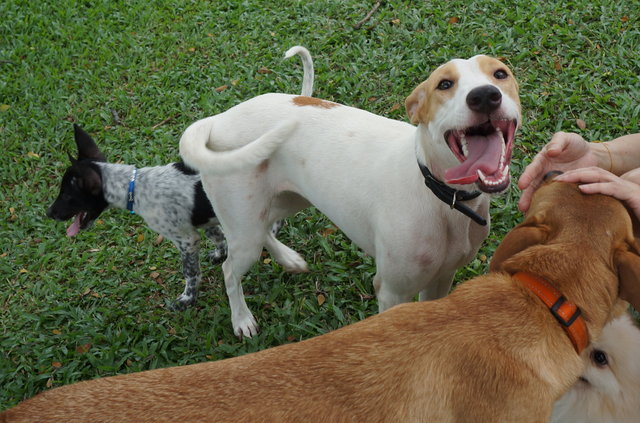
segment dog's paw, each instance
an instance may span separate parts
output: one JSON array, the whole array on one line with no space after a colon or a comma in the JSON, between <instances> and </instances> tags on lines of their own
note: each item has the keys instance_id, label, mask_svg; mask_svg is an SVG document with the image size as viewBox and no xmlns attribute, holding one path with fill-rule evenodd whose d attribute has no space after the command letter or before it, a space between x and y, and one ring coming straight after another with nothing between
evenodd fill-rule
<instances>
[{"instance_id":1,"label":"dog's paw","mask_svg":"<svg viewBox=\"0 0 640 423\"><path fill-rule=\"evenodd\" d=\"M227 249L225 248L217 248L212 251L208 255L211 262L215 265L222 263L227 257Z\"/></svg>"},{"instance_id":2,"label":"dog's paw","mask_svg":"<svg viewBox=\"0 0 640 423\"><path fill-rule=\"evenodd\" d=\"M254 317L250 312L248 315L237 319L232 317L232 323L234 331L234 334L240 338L245 337L250 338L258 334L258 327Z\"/></svg>"},{"instance_id":3,"label":"dog's paw","mask_svg":"<svg viewBox=\"0 0 640 423\"><path fill-rule=\"evenodd\" d=\"M307 262L295 251L291 250L286 256L282 257L279 262L287 272L292 273L305 273L309 271Z\"/></svg>"},{"instance_id":4,"label":"dog's paw","mask_svg":"<svg viewBox=\"0 0 640 423\"><path fill-rule=\"evenodd\" d=\"M177 311L183 311L194 304L196 301L196 295L188 296L182 293L171 305L172 310Z\"/></svg>"}]
</instances>

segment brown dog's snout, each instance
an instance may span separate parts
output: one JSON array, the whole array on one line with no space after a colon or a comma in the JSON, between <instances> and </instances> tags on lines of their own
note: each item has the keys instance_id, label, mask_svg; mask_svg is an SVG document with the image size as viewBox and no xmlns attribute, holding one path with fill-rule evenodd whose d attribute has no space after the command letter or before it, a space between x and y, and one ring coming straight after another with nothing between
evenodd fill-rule
<instances>
[{"instance_id":1,"label":"brown dog's snout","mask_svg":"<svg viewBox=\"0 0 640 423\"><path fill-rule=\"evenodd\" d=\"M502 99L502 95L499 89L492 85L484 85L473 89L469 92L466 98L466 102L471 110L481 113L491 113L500 107Z\"/></svg>"}]
</instances>

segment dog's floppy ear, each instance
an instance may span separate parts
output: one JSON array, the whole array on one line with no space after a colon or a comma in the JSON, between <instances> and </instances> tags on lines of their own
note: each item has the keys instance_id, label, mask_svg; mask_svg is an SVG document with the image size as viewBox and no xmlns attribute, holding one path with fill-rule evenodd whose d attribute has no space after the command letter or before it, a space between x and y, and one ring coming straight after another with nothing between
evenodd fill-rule
<instances>
[{"instance_id":1,"label":"dog's floppy ear","mask_svg":"<svg viewBox=\"0 0 640 423\"><path fill-rule=\"evenodd\" d=\"M407 98L405 102L405 108L408 115L409 119L412 124L419 124L419 115L418 111L423 100L426 94L423 91L416 88Z\"/></svg>"},{"instance_id":2,"label":"dog's floppy ear","mask_svg":"<svg viewBox=\"0 0 640 423\"><path fill-rule=\"evenodd\" d=\"M503 271L503 262L518 253L532 246L541 244L545 242L549 233L548 228L544 225L535 222L531 223L525 222L512 230L507 234L494 253L489 268L490 272ZM540 221L538 218L533 221Z\"/></svg>"},{"instance_id":3,"label":"dog's floppy ear","mask_svg":"<svg viewBox=\"0 0 640 423\"><path fill-rule=\"evenodd\" d=\"M78 160L82 160L84 159L103 162L107 159L100 150L95 142L88 133L87 133L78 125L74 123L74 136L78 151Z\"/></svg>"},{"instance_id":4,"label":"dog's floppy ear","mask_svg":"<svg viewBox=\"0 0 640 423\"><path fill-rule=\"evenodd\" d=\"M629 249L619 250L615 253L614 261L618 271L619 283L619 297L624 300L630 303L636 310L640 310L640 245L635 241L629 245Z\"/></svg>"}]
</instances>

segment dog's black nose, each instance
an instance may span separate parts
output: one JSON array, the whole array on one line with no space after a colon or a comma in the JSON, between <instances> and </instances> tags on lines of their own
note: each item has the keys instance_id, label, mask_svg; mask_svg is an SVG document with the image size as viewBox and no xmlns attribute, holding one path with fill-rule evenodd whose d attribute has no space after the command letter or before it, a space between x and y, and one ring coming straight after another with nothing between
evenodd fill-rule
<instances>
[{"instance_id":1,"label":"dog's black nose","mask_svg":"<svg viewBox=\"0 0 640 423\"><path fill-rule=\"evenodd\" d=\"M492 85L484 85L473 89L469 92L466 98L466 102L470 109L477 112L487 114L493 112L501 105L502 95L499 89Z\"/></svg>"}]
</instances>

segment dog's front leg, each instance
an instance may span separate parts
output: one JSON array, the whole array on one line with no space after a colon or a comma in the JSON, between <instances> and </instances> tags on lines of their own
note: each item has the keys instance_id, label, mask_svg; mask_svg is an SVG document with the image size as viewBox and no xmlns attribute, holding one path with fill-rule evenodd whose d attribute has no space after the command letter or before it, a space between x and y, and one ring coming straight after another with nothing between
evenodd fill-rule
<instances>
[{"instance_id":1,"label":"dog's front leg","mask_svg":"<svg viewBox=\"0 0 640 423\"><path fill-rule=\"evenodd\" d=\"M197 293L201 278L201 274L199 262L199 239L190 241L177 241L175 244L181 253L183 273L185 280L185 287L183 293L179 295L173 304L173 308L181 311L194 304L197 298Z\"/></svg>"}]
</instances>

